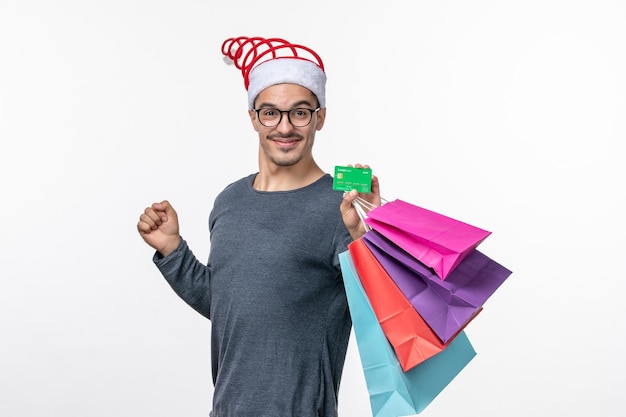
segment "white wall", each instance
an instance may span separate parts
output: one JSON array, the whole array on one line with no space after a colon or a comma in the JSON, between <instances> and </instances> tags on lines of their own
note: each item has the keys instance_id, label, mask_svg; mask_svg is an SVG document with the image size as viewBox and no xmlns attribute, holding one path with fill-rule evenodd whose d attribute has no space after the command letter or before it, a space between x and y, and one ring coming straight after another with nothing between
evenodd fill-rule
<instances>
[{"instance_id":1,"label":"white wall","mask_svg":"<svg viewBox=\"0 0 626 417\"><path fill-rule=\"evenodd\" d=\"M620 1L362 1L272 2L243 0L239 2L127 0L89 1L0 1L0 261L0 416L207 416L210 406L209 323L175 296L151 262L152 252L137 235L134 225L145 205L167 197L179 211L183 233L200 259L208 255L207 217L215 195L228 183L256 169L256 136L248 124L242 76L221 60L220 43L229 36L278 36L313 47L324 57L328 74L328 120L316 143L317 160L330 172L335 164L371 163L387 199L400 198L493 231L480 250L515 271L466 330L479 355L421 415L437 416L619 415L625 378L624 329L625 208L623 145L626 132L626 5ZM356 348L352 340L339 400L343 417L370 415L369 402Z\"/></svg>"}]
</instances>

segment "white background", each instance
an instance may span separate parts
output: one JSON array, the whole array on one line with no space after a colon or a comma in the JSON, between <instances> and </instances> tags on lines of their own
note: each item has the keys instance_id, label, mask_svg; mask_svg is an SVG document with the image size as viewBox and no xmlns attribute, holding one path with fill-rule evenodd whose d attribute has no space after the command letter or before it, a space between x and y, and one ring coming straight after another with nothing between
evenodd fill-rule
<instances>
[{"instance_id":1,"label":"white background","mask_svg":"<svg viewBox=\"0 0 626 417\"><path fill-rule=\"evenodd\" d=\"M224 2L178 0L38 1L0 0L0 283L0 416L208 416L212 391L209 350L210 323L177 298L151 262L152 251L139 237L134 226L144 206L167 197L177 208L185 237L200 260L208 256L207 216L216 195L226 184L256 170L257 139L248 122L242 75L221 60L221 42L232 35L280 37L312 47L322 55L328 71L328 119L316 142L317 160L329 173L335 164L369 163L380 178L383 197L408 201L493 231L480 250L514 271L466 331L479 354L421 415L426 416L616 416L623 412L624 374L625 207L623 145L626 134L626 3L619 1L404 1ZM355 343L352 339L341 387L340 410L343 417L372 415Z\"/></svg>"}]
</instances>

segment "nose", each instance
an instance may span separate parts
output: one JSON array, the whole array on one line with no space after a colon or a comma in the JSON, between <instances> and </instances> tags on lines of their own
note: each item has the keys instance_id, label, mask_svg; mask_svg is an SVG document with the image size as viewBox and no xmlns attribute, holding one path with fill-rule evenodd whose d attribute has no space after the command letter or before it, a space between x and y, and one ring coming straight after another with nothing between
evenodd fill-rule
<instances>
[{"instance_id":1,"label":"nose","mask_svg":"<svg viewBox=\"0 0 626 417\"><path fill-rule=\"evenodd\" d=\"M276 129L280 132L287 132L291 131L294 127L289 120L289 116L287 111L283 111L285 112L281 112L281 118L279 123L276 127Z\"/></svg>"}]
</instances>

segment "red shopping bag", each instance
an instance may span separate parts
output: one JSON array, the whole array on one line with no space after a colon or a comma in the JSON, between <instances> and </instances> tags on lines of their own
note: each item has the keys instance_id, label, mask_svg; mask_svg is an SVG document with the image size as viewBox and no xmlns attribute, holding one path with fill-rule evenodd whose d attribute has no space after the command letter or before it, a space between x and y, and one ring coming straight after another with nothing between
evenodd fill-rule
<instances>
[{"instance_id":1,"label":"red shopping bag","mask_svg":"<svg viewBox=\"0 0 626 417\"><path fill-rule=\"evenodd\" d=\"M350 254L359 277L382 329L394 350L402 368L405 372L442 351L453 339L445 343L441 341L403 294L374 256L361 238L352 242L348 247Z\"/></svg>"},{"instance_id":2,"label":"red shopping bag","mask_svg":"<svg viewBox=\"0 0 626 417\"><path fill-rule=\"evenodd\" d=\"M365 221L369 226L392 241L421 262L434 270L441 279L445 279L452 270L492 232L487 231L460 221L400 200L394 200L368 211Z\"/></svg>"}]
</instances>

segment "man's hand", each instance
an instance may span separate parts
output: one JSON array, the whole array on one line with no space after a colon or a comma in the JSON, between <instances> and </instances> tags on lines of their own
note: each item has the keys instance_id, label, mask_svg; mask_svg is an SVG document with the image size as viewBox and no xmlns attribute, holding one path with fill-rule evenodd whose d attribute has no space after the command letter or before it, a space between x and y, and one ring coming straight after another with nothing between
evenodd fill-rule
<instances>
[{"instance_id":1,"label":"man's hand","mask_svg":"<svg viewBox=\"0 0 626 417\"><path fill-rule=\"evenodd\" d=\"M378 178L376 176L372 176L371 192L366 194L364 193L358 193L355 189L345 194L340 207L341 214L345 225L354 241L362 236L366 231L365 227L362 223L357 211L352 202L359 196L374 206L380 206L381 204L380 191ZM355 168L371 168L367 165L355 164Z\"/></svg>"},{"instance_id":2,"label":"man's hand","mask_svg":"<svg viewBox=\"0 0 626 417\"><path fill-rule=\"evenodd\" d=\"M141 214L137 227L139 233L146 243L159 252L163 257L167 256L177 248L181 241L179 230L179 224L176 212L167 200L165 200L159 203L155 203L145 209L143 214Z\"/></svg>"}]
</instances>

